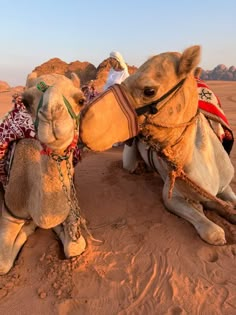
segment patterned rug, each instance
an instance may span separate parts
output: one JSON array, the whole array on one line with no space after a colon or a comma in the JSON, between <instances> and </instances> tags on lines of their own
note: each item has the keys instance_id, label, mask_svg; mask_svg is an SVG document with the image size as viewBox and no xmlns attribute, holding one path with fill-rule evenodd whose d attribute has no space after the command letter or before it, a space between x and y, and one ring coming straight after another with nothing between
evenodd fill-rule
<instances>
[{"instance_id":1,"label":"patterned rug","mask_svg":"<svg viewBox=\"0 0 236 315\"><path fill-rule=\"evenodd\" d=\"M197 78L196 77L197 82L199 99L199 108L200 110L208 120L212 128L219 138L228 154L230 154L234 142L234 138L232 130L222 108L221 103L219 99L214 93L207 85L205 82Z\"/></svg>"}]
</instances>

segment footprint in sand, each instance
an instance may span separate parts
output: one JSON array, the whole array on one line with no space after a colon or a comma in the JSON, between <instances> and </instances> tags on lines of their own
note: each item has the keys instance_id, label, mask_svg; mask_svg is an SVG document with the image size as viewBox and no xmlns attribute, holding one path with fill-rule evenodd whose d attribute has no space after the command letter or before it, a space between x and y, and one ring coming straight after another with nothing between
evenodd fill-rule
<instances>
[{"instance_id":1,"label":"footprint in sand","mask_svg":"<svg viewBox=\"0 0 236 315\"><path fill-rule=\"evenodd\" d=\"M200 249L197 254L201 260L205 261L206 262L214 263L218 261L219 257L219 256L216 249L211 247L211 248L204 247Z\"/></svg>"}]
</instances>

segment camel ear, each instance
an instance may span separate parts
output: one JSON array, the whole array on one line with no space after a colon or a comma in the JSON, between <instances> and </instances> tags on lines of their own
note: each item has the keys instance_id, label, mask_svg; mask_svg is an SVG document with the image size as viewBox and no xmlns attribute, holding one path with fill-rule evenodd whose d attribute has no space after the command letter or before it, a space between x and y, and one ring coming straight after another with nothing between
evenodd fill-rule
<instances>
[{"instance_id":1,"label":"camel ear","mask_svg":"<svg viewBox=\"0 0 236 315\"><path fill-rule=\"evenodd\" d=\"M34 84L34 82L37 77L37 72L35 71L31 72L27 77L26 84L26 88L29 88L33 86Z\"/></svg>"},{"instance_id":2,"label":"camel ear","mask_svg":"<svg viewBox=\"0 0 236 315\"><path fill-rule=\"evenodd\" d=\"M196 68L200 61L201 48L199 45L195 45L188 48L184 51L180 59L178 70L178 75L186 75Z\"/></svg>"},{"instance_id":3,"label":"camel ear","mask_svg":"<svg viewBox=\"0 0 236 315\"><path fill-rule=\"evenodd\" d=\"M80 79L77 75L76 73L72 72L71 75L71 79L75 87L80 88Z\"/></svg>"}]
</instances>

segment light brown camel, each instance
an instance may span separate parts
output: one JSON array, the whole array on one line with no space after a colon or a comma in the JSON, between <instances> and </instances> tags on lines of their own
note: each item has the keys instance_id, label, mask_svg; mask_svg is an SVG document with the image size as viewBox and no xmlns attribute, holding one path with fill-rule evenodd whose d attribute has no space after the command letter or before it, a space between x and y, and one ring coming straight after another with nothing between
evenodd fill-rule
<instances>
[{"instance_id":1,"label":"light brown camel","mask_svg":"<svg viewBox=\"0 0 236 315\"><path fill-rule=\"evenodd\" d=\"M35 124L37 133L37 139L22 139L16 145L9 181L5 188L4 201L2 205L2 215L0 219L0 274L5 274L10 270L19 251L31 233L38 227L45 229L53 228L57 233L63 244L66 257L79 255L85 250L86 242L80 231L80 218L79 207L75 195L73 180L74 169L72 163L73 150L71 145L78 136L78 116L84 101L84 96L80 89L80 80L74 73L71 79L61 75L55 74L44 75L40 77L34 72L28 76L25 90L23 94L23 102L30 113Z\"/></svg>"},{"instance_id":2,"label":"light brown camel","mask_svg":"<svg viewBox=\"0 0 236 315\"><path fill-rule=\"evenodd\" d=\"M132 146L125 146L123 154L123 167L132 172L137 164L137 154L141 154L142 158L148 166L155 169L161 176L164 182L163 195L163 201L167 209L190 222L195 228L202 239L210 244L221 245L226 243L224 230L206 217L203 211L203 207L213 209L233 223L235 223L236 213L233 207L236 203L236 197L230 186L231 181L234 175L234 169L229 157L204 115L198 109L198 96L196 80L193 73L200 61L200 46L191 46L182 53L170 52L160 54L149 59L132 75L120 85L114 86L108 91L102 94L83 111L80 127L80 136L85 145L93 150L102 151L111 147L113 143L127 140L130 136L140 134Z\"/></svg>"}]
</instances>

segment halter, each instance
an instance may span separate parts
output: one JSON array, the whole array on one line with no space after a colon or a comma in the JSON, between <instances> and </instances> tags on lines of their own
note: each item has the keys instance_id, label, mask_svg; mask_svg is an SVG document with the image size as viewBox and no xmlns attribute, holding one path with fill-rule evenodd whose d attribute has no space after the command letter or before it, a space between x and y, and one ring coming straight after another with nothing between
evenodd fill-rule
<instances>
[{"instance_id":1,"label":"halter","mask_svg":"<svg viewBox=\"0 0 236 315\"><path fill-rule=\"evenodd\" d=\"M76 127L77 129L79 125L80 115L81 114L76 115L71 105L67 99L66 99L64 95L61 96L63 96L63 100L66 107L72 119L74 119L76 123ZM43 96L45 95L42 95L40 100L38 106L36 114L36 119L34 123L36 132L37 132L39 123L39 119L38 115L39 111L41 108L43 104ZM45 82L41 81L36 86L38 90L44 93L51 86L48 86Z\"/></svg>"},{"instance_id":2,"label":"halter","mask_svg":"<svg viewBox=\"0 0 236 315\"><path fill-rule=\"evenodd\" d=\"M174 92L178 90L183 84L185 80L185 78L179 82L172 88L163 95L158 99L148 104L147 104L135 109L136 112L138 116L142 115L146 113L152 114L156 114L158 111L157 104L164 100L165 99Z\"/></svg>"},{"instance_id":3,"label":"halter","mask_svg":"<svg viewBox=\"0 0 236 315\"><path fill-rule=\"evenodd\" d=\"M68 146L63 155L60 155L54 152L53 150L42 143L41 144L43 148L40 153L43 155L47 155L52 157L55 160L61 161L66 160L68 160L70 156L72 151L74 151L77 145L78 139L78 134L75 134L72 143ZM80 117L80 113L76 115L71 105L64 95L61 96L63 96L63 100L68 111L71 117L75 120L76 124L76 129L78 129ZM36 115L36 119L34 123L36 133L38 131L39 119L38 115L39 111L42 106L43 102L43 96L45 95L42 95L38 106ZM48 86L45 82L41 81L36 86L38 90L44 93L50 86Z\"/></svg>"}]
</instances>

